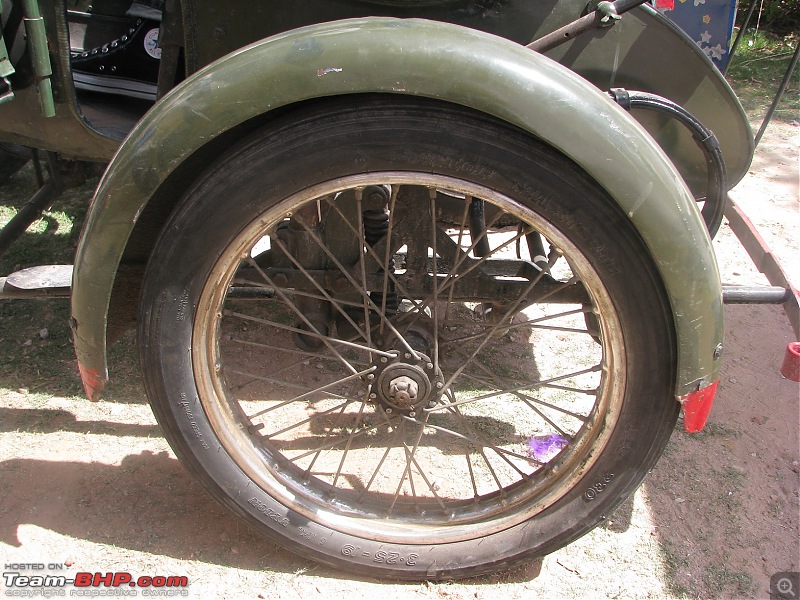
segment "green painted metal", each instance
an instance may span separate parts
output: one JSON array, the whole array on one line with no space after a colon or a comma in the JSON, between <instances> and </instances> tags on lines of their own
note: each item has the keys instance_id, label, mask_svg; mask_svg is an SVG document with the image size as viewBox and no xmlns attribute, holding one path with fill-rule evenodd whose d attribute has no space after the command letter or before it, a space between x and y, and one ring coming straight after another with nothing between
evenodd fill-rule
<instances>
[{"instance_id":1,"label":"green painted metal","mask_svg":"<svg viewBox=\"0 0 800 600\"><path fill-rule=\"evenodd\" d=\"M4 39L0 29L0 77L7 77L13 74L16 71L11 63ZM2 4L0 1L0 18L2 15ZM12 94L10 98L14 98ZM0 23L2 23L1 19Z\"/></svg>"},{"instance_id":2,"label":"green painted metal","mask_svg":"<svg viewBox=\"0 0 800 600\"><path fill-rule=\"evenodd\" d=\"M70 78L69 33L64 0L37 0L47 37L43 50L49 52L52 74L48 79L52 88L55 116L44 120L40 100L40 93L36 75L26 47L30 42L22 35L6 41L16 72L10 77L15 97L14 101L0 105L0 140L11 143L59 153L64 159L108 162L114 154L126 132L94 129L87 121L85 107L79 105Z\"/></svg>"},{"instance_id":3,"label":"green painted metal","mask_svg":"<svg viewBox=\"0 0 800 600\"><path fill-rule=\"evenodd\" d=\"M720 143L732 188L747 172L753 153L753 137L746 115L726 81L696 44L669 20L647 5L628 12L611 26L597 29L546 53L605 91L612 87L622 87L661 95L683 106L715 134ZM188 70L192 72L247 43L310 24L354 17L375 16L416 17L448 22L491 33L524 44L579 18L587 4L586 0L449 0L445 1L373 0L305 0L301 7L283 0L262 0L257 3L232 1L220 3L183 0ZM648 111L636 111L634 115L664 148L697 198L705 196L707 183L705 158L688 133L673 121Z\"/></svg>"},{"instance_id":4,"label":"green painted metal","mask_svg":"<svg viewBox=\"0 0 800 600\"><path fill-rule=\"evenodd\" d=\"M713 132L719 141L727 169L729 190L747 173L754 151L753 136L747 117L736 96L725 79L693 41L667 19L648 6L643 6L626 14L610 28L595 30L548 52L548 56L589 80L602 90L618 87L654 93L668 98L682 106ZM672 120L648 111L634 111L633 115L659 142L697 197L704 197L707 181L706 162L688 131Z\"/></svg>"},{"instance_id":5,"label":"green painted metal","mask_svg":"<svg viewBox=\"0 0 800 600\"><path fill-rule=\"evenodd\" d=\"M369 18L322 24L284 33L231 54L196 74L170 93L145 116L122 145L98 187L79 244L74 275L72 307L77 355L82 368L106 379L106 317L117 267L138 216L170 174L205 144L239 124L277 108L308 99L347 94L372 93L407 94L439 99L481 110L525 129L571 157L609 191L639 230L660 270L674 312L679 349L676 394L680 396L717 377L719 361L713 356L722 336L721 286L711 244L691 194L664 153L636 121L585 80L556 63L511 42L459 26L428 21Z\"/></svg>"},{"instance_id":6,"label":"green painted metal","mask_svg":"<svg viewBox=\"0 0 800 600\"><path fill-rule=\"evenodd\" d=\"M37 0L24 0L25 12L25 27L35 75L36 75L39 93L39 100L43 116L48 118L56 116L51 79L52 71L46 32L44 22L40 12Z\"/></svg>"},{"instance_id":7,"label":"green painted metal","mask_svg":"<svg viewBox=\"0 0 800 600\"><path fill-rule=\"evenodd\" d=\"M458 24L494 34L524 44L567 23L580 15L586 0L401 0L306 0L300 5L280 0L209 2L182 0L186 67L190 73L245 45L285 31L312 24L353 17L374 16L417 17ZM719 74L693 42L651 8L640 7L628 13L612 27L596 31L547 54L603 89L625 86L666 96L686 108L718 135L732 184L746 173L752 154L752 133L736 97ZM19 101L0 106L0 140L55 151L67 158L108 162L128 129L117 127L109 128L93 117L92 107L78 101L69 83L69 43L64 0L39 0L56 71L51 78L55 96L56 117L42 125L36 89L27 90L18 77L13 84ZM639 112L634 115L660 143L697 197L704 195L706 183L705 161L688 134L675 125L652 113Z\"/></svg>"}]
</instances>

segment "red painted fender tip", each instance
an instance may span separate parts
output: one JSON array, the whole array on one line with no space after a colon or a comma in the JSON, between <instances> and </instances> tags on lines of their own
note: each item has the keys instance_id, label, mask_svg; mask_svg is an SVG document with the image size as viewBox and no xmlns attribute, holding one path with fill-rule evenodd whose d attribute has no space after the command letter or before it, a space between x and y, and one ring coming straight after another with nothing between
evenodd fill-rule
<instances>
[{"instance_id":1,"label":"red painted fender tip","mask_svg":"<svg viewBox=\"0 0 800 600\"><path fill-rule=\"evenodd\" d=\"M79 361L78 366L84 389L89 400L94 402L99 400L101 393L104 388L107 381L96 369L91 369L84 367Z\"/></svg>"},{"instance_id":2,"label":"red painted fender tip","mask_svg":"<svg viewBox=\"0 0 800 600\"><path fill-rule=\"evenodd\" d=\"M684 428L687 433L695 433L701 431L705 425L709 414L711 410L717 390L719 380L715 380L711 385L686 395L680 397L680 401L683 407L684 415Z\"/></svg>"}]
</instances>

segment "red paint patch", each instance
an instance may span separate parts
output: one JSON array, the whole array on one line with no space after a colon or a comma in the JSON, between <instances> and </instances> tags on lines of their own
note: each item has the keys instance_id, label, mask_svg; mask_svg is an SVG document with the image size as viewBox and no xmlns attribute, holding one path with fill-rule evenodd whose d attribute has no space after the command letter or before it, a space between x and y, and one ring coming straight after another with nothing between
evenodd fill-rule
<instances>
[{"instance_id":1,"label":"red paint patch","mask_svg":"<svg viewBox=\"0 0 800 600\"><path fill-rule=\"evenodd\" d=\"M90 401L98 401L107 380L95 369L85 368L79 361L78 365L81 377L86 394Z\"/></svg>"},{"instance_id":2,"label":"red paint patch","mask_svg":"<svg viewBox=\"0 0 800 600\"><path fill-rule=\"evenodd\" d=\"M705 425L712 406L718 385L718 380L712 384L697 391L681 397L680 399L684 412L684 427L687 433L696 433L703 429Z\"/></svg>"}]
</instances>

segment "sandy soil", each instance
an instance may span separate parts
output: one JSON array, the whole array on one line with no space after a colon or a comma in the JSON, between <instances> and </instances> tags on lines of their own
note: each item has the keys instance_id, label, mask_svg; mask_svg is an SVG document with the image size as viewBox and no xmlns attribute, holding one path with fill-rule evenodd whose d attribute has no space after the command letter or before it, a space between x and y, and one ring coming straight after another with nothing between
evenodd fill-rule
<instances>
[{"instance_id":1,"label":"sandy soil","mask_svg":"<svg viewBox=\"0 0 800 600\"><path fill-rule=\"evenodd\" d=\"M696 435L684 434L679 424L660 462L631 501L609 516L608 523L568 547L517 570L465 582L400 584L352 577L307 563L257 536L208 497L180 465L161 436L131 364L136 358L128 335L112 356L112 373L117 375L103 401L92 404L78 396L58 392L58 381L45 385L46 393L24 381L0 388L0 555L6 571L14 563L42 563L52 574L123 571L135 576L175 575L188 577L191 598L363 598L651 598L768 597L771 575L784 571L800 571L800 440L799 385L778 374L785 349L794 336L779 306L727 306L726 354L719 394L706 431ZM778 123L769 130L750 173L734 194L798 282L798 245L798 127ZM716 244L725 283L765 283L727 229L722 231ZM68 340L52 337L18 349L21 355L47 344L58 344L60 362L73 361Z\"/></svg>"}]
</instances>

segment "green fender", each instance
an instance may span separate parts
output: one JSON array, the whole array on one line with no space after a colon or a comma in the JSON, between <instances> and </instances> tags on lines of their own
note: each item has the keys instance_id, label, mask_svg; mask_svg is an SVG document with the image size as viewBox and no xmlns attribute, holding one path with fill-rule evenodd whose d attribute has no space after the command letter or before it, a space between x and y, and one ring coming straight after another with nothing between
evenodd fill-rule
<instances>
[{"instance_id":1,"label":"green fender","mask_svg":"<svg viewBox=\"0 0 800 600\"><path fill-rule=\"evenodd\" d=\"M72 311L77 357L88 395L96 398L107 380L107 317L117 270L137 220L152 198L175 197L175 181L171 180L169 194L157 193L170 174L207 144L237 126L277 108L308 99L345 94L372 93L410 94L448 101L494 115L541 138L574 160L603 186L630 217L657 262L673 310L678 348L677 397L712 383L717 377L722 329L721 286L711 243L690 192L664 153L639 124L590 83L555 62L502 38L451 24L413 19L365 18L319 24L283 33L229 54L190 77L151 108L121 146L99 184L80 239L73 277Z\"/></svg>"}]
</instances>

